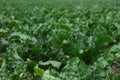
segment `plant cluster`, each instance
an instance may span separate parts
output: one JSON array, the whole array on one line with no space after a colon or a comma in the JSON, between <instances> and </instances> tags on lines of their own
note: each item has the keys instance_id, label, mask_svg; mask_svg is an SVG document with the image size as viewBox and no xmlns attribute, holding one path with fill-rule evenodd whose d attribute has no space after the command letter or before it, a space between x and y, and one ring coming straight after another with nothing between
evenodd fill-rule
<instances>
[{"instance_id":1,"label":"plant cluster","mask_svg":"<svg viewBox=\"0 0 120 80\"><path fill-rule=\"evenodd\" d=\"M0 16L0 80L119 80L119 76L112 74L111 67L112 62L116 59L120 57L120 42L119 44L120 38L120 7L101 7L97 5L93 5L89 8L82 5L84 4L79 5L71 4L71 1L69 4L55 7L54 2L47 2L45 3L37 1L33 3L23 1L20 2L16 0L12 2L8 1L8 2L1 1L0 5L1 9Z\"/></svg>"}]
</instances>

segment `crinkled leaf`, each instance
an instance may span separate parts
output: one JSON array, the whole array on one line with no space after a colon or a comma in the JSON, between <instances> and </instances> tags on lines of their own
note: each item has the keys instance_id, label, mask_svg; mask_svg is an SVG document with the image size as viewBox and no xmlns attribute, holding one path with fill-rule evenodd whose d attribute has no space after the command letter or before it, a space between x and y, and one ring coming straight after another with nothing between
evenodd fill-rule
<instances>
[{"instance_id":1,"label":"crinkled leaf","mask_svg":"<svg viewBox=\"0 0 120 80\"><path fill-rule=\"evenodd\" d=\"M60 77L63 79L74 80L72 79L77 80L79 80L87 78L91 73L88 66L81 60L77 57L75 58L70 59L70 61L68 61L66 66L65 66L60 74Z\"/></svg>"},{"instance_id":2,"label":"crinkled leaf","mask_svg":"<svg viewBox=\"0 0 120 80\"><path fill-rule=\"evenodd\" d=\"M45 62L39 62L39 64L44 66L51 65L56 68L59 68L61 64L60 62L56 61L49 61Z\"/></svg>"}]
</instances>

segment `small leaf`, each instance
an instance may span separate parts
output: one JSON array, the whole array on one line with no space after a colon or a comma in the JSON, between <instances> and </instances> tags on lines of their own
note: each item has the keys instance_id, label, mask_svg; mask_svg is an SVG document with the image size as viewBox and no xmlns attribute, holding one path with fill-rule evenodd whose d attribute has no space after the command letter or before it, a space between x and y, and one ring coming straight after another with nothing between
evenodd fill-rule
<instances>
[{"instance_id":1,"label":"small leaf","mask_svg":"<svg viewBox=\"0 0 120 80\"><path fill-rule=\"evenodd\" d=\"M36 75L41 76L43 76L44 72L44 70L39 68L40 67L36 66L34 68L34 73L35 71Z\"/></svg>"},{"instance_id":2,"label":"small leaf","mask_svg":"<svg viewBox=\"0 0 120 80\"><path fill-rule=\"evenodd\" d=\"M0 40L2 45L8 45L9 44L7 40L6 42L6 40L2 38L1 40Z\"/></svg>"},{"instance_id":3,"label":"small leaf","mask_svg":"<svg viewBox=\"0 0 120 80\"><path fill-rule=\"evenodd\" d=\"M51 70L46 70L41 80L61 80L61 79L54 75L51 75L56 72L49 71ZM58 73L56 73L56 74L57 74Z\"/></svg>"},{"instance_id":4,"label":"small leaf","mask_svg":"<svg viewBox=\"0 0 120 80\"><path fill-rule=\"evenodd\" d=\"M19 26L17 25L21 24L21 22L17 20L13 20L12 22L11 20L11 24L15 26Z\"/></svg>"},{"instance_id":5,"label":"small leaf","mask_svg":"<svg viewBox=\"0 0 120 80\"><path fill-rule=\"evenodd\" d=\"M40 62L40 65L47 66L45 65L50 65L50 63L53 67L58 68L60 67L61 63L57 61L49 61L45 62Z\"/></svg>"},{"instance_id":6,"label":"small leaf","mask_svg":"<svg viewBox=\"0 0 120 80\"><path fill-rule=\"evenodd\" d=\"M27 35L23 34L20 32L15 32L11 34L10 37L10 38L15 39L21 39L25 40L29 37Z\"/></svg>"}]
</instances>

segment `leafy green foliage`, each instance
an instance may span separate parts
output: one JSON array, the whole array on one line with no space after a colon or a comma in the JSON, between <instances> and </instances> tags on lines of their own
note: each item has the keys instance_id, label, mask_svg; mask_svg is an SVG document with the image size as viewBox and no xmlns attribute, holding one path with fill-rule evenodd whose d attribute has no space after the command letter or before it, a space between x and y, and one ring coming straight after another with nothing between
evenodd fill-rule
<instances>
[{"instance_id":1,"label":"leafy green foliage","mask_svg":"<svg viewBox=\"0 0 120 80\"><path fill-rule=\"evenodd\" d=\"M114 60L120 57L120 18L119 20L120 14L120 9L118 5L115 6L115 1L110 0L106 3L101 0L96 1L92 0L91 2L87 1L89 4L86 5L86 1L80 0L66 0L62 1L58 0L57 1L53 0L49 1L49 0L19 0L21 1L15 0L0 0L0 11L1 9L0 16L0 80L119 80L119 75L112 74L111 70L110 65Z\"/></svg>"}]
</instances>

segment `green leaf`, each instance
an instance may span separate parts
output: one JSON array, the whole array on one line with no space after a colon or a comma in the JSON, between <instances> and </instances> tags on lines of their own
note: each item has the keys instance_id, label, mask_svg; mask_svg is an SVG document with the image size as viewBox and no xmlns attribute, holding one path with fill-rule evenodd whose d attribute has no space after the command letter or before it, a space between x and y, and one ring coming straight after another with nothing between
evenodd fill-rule
<instances>
[{"instance_id":1,"label":"green leaf","mask_svg":"<svg viewBox=\"0 0 120 80\"><path fill-rule=\"evenodd\" d=\"M14 26L19 26L17 25L21 24L21 22L17 20L13 20L12 22L11 20L11 24Z\"/></svg>"},{"instance_id":2,"label":"green leaf","mask_svg":"<svg viewBox=\"0 0 120 80\"><path fill-rule=\"evenodd\" d=\"M71 80L79 80L87 78L91 73L88 66L81 60L77 57L70 59L67 63L67 64L63 69L60 74L60 76L62 79Z\"/></svg>"},{"instance_id":3,"label":"green leaf","mask_svg":"<svg viewBox=\"0 0 120 80\"><path fill-rule=\"evenodd\" d=\"M0 29L0 33L6 33L8 31L4 29Z\"/></svg>"},{"instance_id":4,"label":"green leaf","mask_svg":"<svg viewBox=\"0 0 120 80\"><path fill-rule=\"evenodd\" d=\"M42 78L42 80L61 80L61 79L53 75L52 74L52 73L56 73L49 70L46 70Z\"/></svg>"},{"instance_id":5,"label":"green leaf","mask_svg":"<svg viewBox=\"0 0 120 80\"><path fill-rule=\"evenodd\" d=\"M2 38L1 40L0 40L2 45L8 45L9 43L9 42Z\"/></svg>"},{"instance_id":6,"label":"green leaf","mask_svg":"<svg viewBox=\"0 0 120 80\"><path fill-rule=\"evenodd\" d=\"M10 38L17 39L27 39L29 37L27 35L23 34L20 32L13 32L10 36Z\"/></svg>"},{"instance_id":7,"label":"green leaf","mask_svg":"<svg viewBox=\"0 0 120 80\"><path fill-rule=\"evenodd\" d=\"M58 68L60 67L61 63L57 61L48 61L46 62L39 62L39 64L44 66L48 65L52 65L53 67Z\"/></svg>"},{"instance_id":8,"label":"green leaf","mask_svg":"<svg viewBox=\"0 0 120 80\"><path fill-rule=\"evenodd\" d=\"M36 75L42 77L44 73L44 70L39 68L40 67L36 66L34 68L34 73L35 71Z\"/></svg>"},{"instance_id":9,"label":"green leaf","mask_svg":"<svg viewBox=\"0 0 120 80\"><path fill-rule=\"evenodd\" d=\"M96 43L96 45L97 47L103 45L105 43L109 43L114 41L112 37L108 35L101 35L101 36L97 38Z\"/></svg>"}]
</instances>

